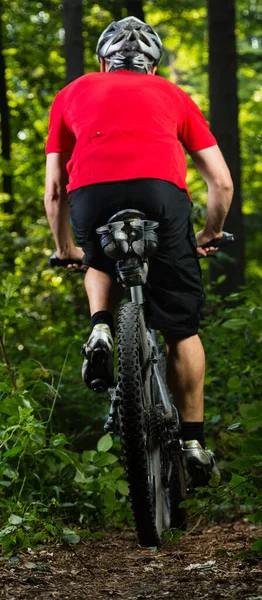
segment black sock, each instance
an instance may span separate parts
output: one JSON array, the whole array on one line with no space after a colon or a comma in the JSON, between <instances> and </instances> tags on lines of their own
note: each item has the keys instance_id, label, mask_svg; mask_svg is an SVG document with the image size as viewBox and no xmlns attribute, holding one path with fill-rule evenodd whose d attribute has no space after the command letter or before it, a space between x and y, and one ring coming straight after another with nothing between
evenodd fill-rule
<instances>
[{"instance_id":1,"label":"black sock","mask_svg":"<svg viewBox=\"0 0 262 600\"><path fill-rule=\"evenodd\" d=\"M91 320L91 328L92 330L94 326L98 324L105 324L109 326L113 339L115 336L115 330L114 325L113 314L108 311L104 310L105 311L98 311L92 315Z\"/></svg>"},{"instance_id":2,"label":"black sock","mask_svg":"<svg viewBox=\"0 0 262 600\"><path fill-rule=\"evenodd\" d=\"M182 421L181 424L181 433L183 441L187 441L196 440L200 443L203 448L205 448L204 424L204 422L188 422Z\"/></svg>"}]
</instances>

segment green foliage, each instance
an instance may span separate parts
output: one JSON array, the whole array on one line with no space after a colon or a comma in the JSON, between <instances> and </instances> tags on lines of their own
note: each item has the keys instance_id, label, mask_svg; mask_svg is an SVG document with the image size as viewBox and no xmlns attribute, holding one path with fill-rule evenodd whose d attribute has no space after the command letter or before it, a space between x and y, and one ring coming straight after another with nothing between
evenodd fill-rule
<instances>
[{"instance_id":1,"label":"green foliage","mask_svg":"<svg viewBox=\"0 0 262 600\"><path fill-rule=\"evenodd\" d=\"M65 375L64 359L56 367L62 366L62 372L56 374L45 369L36 357L37 348L41 354L50 352L51 348L39 343L39 332L30 331L31 323L25 309L21 304L21 283L16 276L9 273L3 281L0 296L0 338L2 355L0 393L0 496L1 516L0 543L4 552L10 552L14 549L26 547L58 537L76 544L79 536L63 525L72 523L88 532L95 527L118 526L125 521L130 522L130 511L126 501L128 490L123 477L123 468L113 450L113 442L109 434L99 439L96 450L73 451L65 434L53 431L54 422L52 418L58 398L63 392L62 380ZM27 339L22 341L27 355L21 362L17 356L17 341L14 348L12 342L20 331L20 322L24 334L28 326ZM29 358L32 352L35 358ZM34 345L31 339L35 336Z\"/></svg>"},{"instance_id":2,"label":"green foliage","mask_svg":"<svg viewBox=\"0 0 262 600\"><path fill-rule=\"evenodd\" d=\"M222 300L210 294L207 299L206 312L203 322L202 337L207 356L206 393L205 397L207 445L216 452L216 459L222 474L222 483L218 489L208 488L200 488L194 496L182 503L188 510L191 517L202 513L216 520L228 518L233 519L240 515L246 514L248 519L256 525L262 522L262 404L261 397L262 375L261 371L262 317L262 309L259 296L255 290L246 290ZM259 551L261 546L259 541L252 545L252 551Z\"/></svg>"},{"instance_id":3,"label":"green foliage","mask_svg":"<svg viewBox=\"0 0 262 600\"><path fill-rule=\"evenodd\" d=\"M123 479L123 468L119 463L117 455L107 451L113 444L110 435L103 436L98 442L96 451L84 451L81 456L68 448L68 442L64 434L51 434L47 422L42 421L37 414L41 412L41 407L28 392L12 391L7 387L1 392L0 419L0 494L1 516L0 543L4 552L17 548L27 547L39 542L62 536L66 541L77 542L77 535L69 531L66 536L61 534L62 523L73 523L89 531L96 526L121 525L124 520L130 520L130 513L125 501L128 492L126 483Z\"/></svg>"},{"instance_id":4,"label":"green foliage","mask_svg":"<svg viewBox=\"0 0 262 600\"><path fill-rule=\"evenodd\" d=\"M130 522L130 511L125 500L128 490L118 458L118 448L107 435L99 441L108 405L107 398L87 391L80 380L80 347L89 334L89 313L81 278L65 276L64 272L49 270L47 262L54 246L44 214L42 198L44 189L44 148L50 106L55 94L64 85L65 73L61 3L57 0L43 2L36 0L3 0L3 38L12 133L12 161L0 161L1 172L13 174L14 214L4 212L8 197L0 192L0 250L1 272L0 307L0 466L1 544L5 552L60 537L76 543L79 536L72 529L79 526L86 531L93 527ZM245 512L255 524L261 521L261 461L261 319L261 301L257 290L261 276L261 167L260 163L261 145L260 118L261 82L260 56L261 36L258 3L239 0L237 4L237 27L239 62L240 123L248 289L223 301L209 291L204 317L202 334L207 356L206 391L206 417L209 447L215 448L225 487L200 494L190 504L193 513L210 503L209 514L214 519ZM146 19L156 26L164 41L165 53L159 73L177 83L194 98L208 117L206 3L202 0L148 0L144 5ZM99 69L95 54L96 40L104 27L114 18L120 18L126 14L123 0L101 0L98 4L84 3L85 66L87 71ZM190 165L188 179L199 225L204 222L206 190L202 180Z\"/></svg>"}]
</instances>

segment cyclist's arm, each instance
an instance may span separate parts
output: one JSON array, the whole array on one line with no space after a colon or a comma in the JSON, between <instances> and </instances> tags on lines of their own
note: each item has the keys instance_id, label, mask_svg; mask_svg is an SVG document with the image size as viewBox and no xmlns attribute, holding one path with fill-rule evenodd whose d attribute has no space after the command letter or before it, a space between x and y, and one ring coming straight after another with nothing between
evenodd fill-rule
<instances>
[{"instance_id":1,"label":"cyclist's arm","mask_svg":"<svg viewBox=\"0 0 262 600\"><path fill-rule=\"evenodd\" d=\"M197 241L199 247L216 237L221 237L224 223L231 204L233 193L233 184L230 173L222 154L217 145L201 150L189 152L197 169L206 181L208 188L207 217L204 229L198 234Z\"/></svg>"},{"instance_id":2,"label":"cyclist's arm","mask_svg":"<svg viewBox=\"0 0 262 600\"><path fill-rule=\"evenodd\" d=\"M69 208L66 189L67 177L66 164L71 155L71 152L52 152L47 154L46 167L46 180L44 202L49 224L52 231L56 246L57 252L60 258L72 256L72 253L75 248L71 233Z\"/></svg>"},{"instance_id":3,"label":"cyclist's arm","mask_svg":"<svg viewBox=\"0 0 262 600\"><path fill-rule=\"evenodd\" d=\"M180 90L180 93L183 99L185 111L181 113L181 120L178 124L178 138L191 156L194 162L196 167L205 180L208 186L207 220L203 231L197 234L197 245L200 247L214 238L222 236L222 228L231 203L233 192L233 183L227 166L219 149L215 138L210 131L207 123L203 115L193 100L186 94ZM207 254L199 247L199 253L205 255Z\"/></svg>"}]
</instances>

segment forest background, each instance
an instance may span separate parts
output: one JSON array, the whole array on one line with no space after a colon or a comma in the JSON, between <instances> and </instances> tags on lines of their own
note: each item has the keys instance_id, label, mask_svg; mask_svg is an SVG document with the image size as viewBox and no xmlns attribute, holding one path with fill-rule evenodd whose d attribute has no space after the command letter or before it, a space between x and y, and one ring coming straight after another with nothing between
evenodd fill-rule
<instances>
[{"instance_id":1,"label":"forest background","mask_svg":"<svg viewBox=\"0 0 262 600\"><path fill-rule=\"evenodd\" d=\"M95 395L84 387L80 379L81 359L78 352L89 333L89 311L80 275L69 277L48 267L48 258L54 249L43 206L45 167L44 151L50 106L55 95L65 84L83 73L98 70L95 49L98 36L111 21L133 13L154 25L164 42L164 57L158 73L179 85L194 98L210 122L232 173L235 186L234 203L225 228L235 233L236 243L231 249L203 265L207 302L203 312L201 334L208 358L205 393L208 446L215 450L224 482L217 492L201 492L190 503L189 512L203 511L212 519L233 519L243 513L256 524L262 520L261 483L262 428L261 375L262 310L260 289L262 274L261 259L262 251L261 174L262 16L260 0L183 0L147 0L104 0L97 4L79 0L44 0L0 0L1 33L0 38L1 129L0 248L1 272L0 305L0 542L5 553L58 537L74 542L95 529L132 523L118 441L101 435L108 408L108 397ZM206 190L204 182L189 162L188 181L193 200L196 228L201 226L205 216ZM252 550L261 551L261 541L256 541Z\"/></svg>"}]
</instances>

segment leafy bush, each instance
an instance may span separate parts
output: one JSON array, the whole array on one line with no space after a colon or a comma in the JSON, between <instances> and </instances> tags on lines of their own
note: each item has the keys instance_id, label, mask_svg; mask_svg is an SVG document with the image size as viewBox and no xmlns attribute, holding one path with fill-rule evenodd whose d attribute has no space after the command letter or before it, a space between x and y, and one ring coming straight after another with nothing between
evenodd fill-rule
<instances>
[{"instance_id":1,"label":"leafy bush","mask_svg":"<svg viewBox=\"0 0 262 600\"><path fill-rule=\"evenodd\" d=\"M49 434L48 425L35 415L42 408L25 392L11 392L6 384L1 384L0 413L0 446L1 450L0 469L0 499L2 528L0 532L0 542L5 552L15 547L26 547L62 534L63 525L72 523L88 530L98 526L103 527L110 525L119 526L125 521L130 521L130 512L125 500L128 494L127 484L123 478L123 467L119 464L118 457L110 451L113 443L109 433L98 441L97 450L83 452L81 456L69 450L65 434Z\"/></svg>"},{"instance_id":2,"label":"leafy bush","mask_svg":"<svg viewBox=\"0 0 262 600\"><path fill-rule=\"evenodd\" d=\"M131 514L126 499L128 491L123 475L124 470L115 453L109 452L114 444L108 433L98 441L96 451L82 448L80 452L72 451L66 433L54 433L55 424L54 415L57 402L61 401L65 392L62 383L65 370L65 361L63 357L56 356L58 372L45 368L39 358L42 351L43 356L52 353L53 330L47 345L48 333L43 347L41 333L32 327L28 309L21 301L21 282L17 276L9 273L3 281L0 296L0 347L2 358L0 365L0 494L1 517L0 542L5 553L17 547L26 547L58 536L71 541L76 541L77 537L70 529L70 524L80 527L86 532L97 527L118 526L131 521ZM63 354L68 355L68 336L63 336L60 341ZM24 351L25 360L20 360L19 343ZM36 343L32 344L33 336Z\"/></svg>"},{"instance_id":3,"label":"leafy bush","mask_svg":"<svg viewBox=\"0 0 262 600\"><path fill-rule=\"evenodd\" d=\"M223 300L209 293L203 323L202 336L207 358L205 407L206 417L206 430L209 447L215 450L218 465L222 473L223 483L217 491L211 488L201 489L183 504L189 509L190 516L203 513L216 520L228 518L232 519L246 514L248 519L255 524L262 523L262 405L261 396L262 382L261 359L262 329L262 309L257 291L253 289L245 289L238 294L234 294ZM261 551L262 541L259 540L252 545L252 550Z\"/></svg>"},{"instance_id":4,"label":"leafy bush","mask_svg":"<svg viewBox=\"0 0 262 600\"><path fill-rule=\"evenodd\" d=\"M112 442L108 435L99 440L104 416L108 409L104 400L85 390L79 379L79 358L72 351L72 341L80 346L82 323L76 311L78 300L72 283L56 276L47 298L46 282L42 285L38 276L36 282L20 280L32 277L29 273L19 276L16 267L14 274L9 273L3 280L0 292L0 350L3 358L0 364L0 491L1 519L0 541L5 552L59 536L76 542L77 536L70 527L81 527L85 532L109 525L120 526L125 522L132 523L129 506L126 500L128 490L117 452L111 452ZM220 519L246 513L255 524L261 521L261 440L262 420L261 396L262 376L260 363L262 311L256 291L251 289L223 300L209 292L203 322L202 336L207 356L206 389L205 403L208 446L215 450L219 466L222 470L224 485L217 490L203 490L188 502L192 513L207 509L211 518ZM55 277L47 268L44 277ZM28 294L22 294L25 285Z\"/></svg>"}]
</instances>

